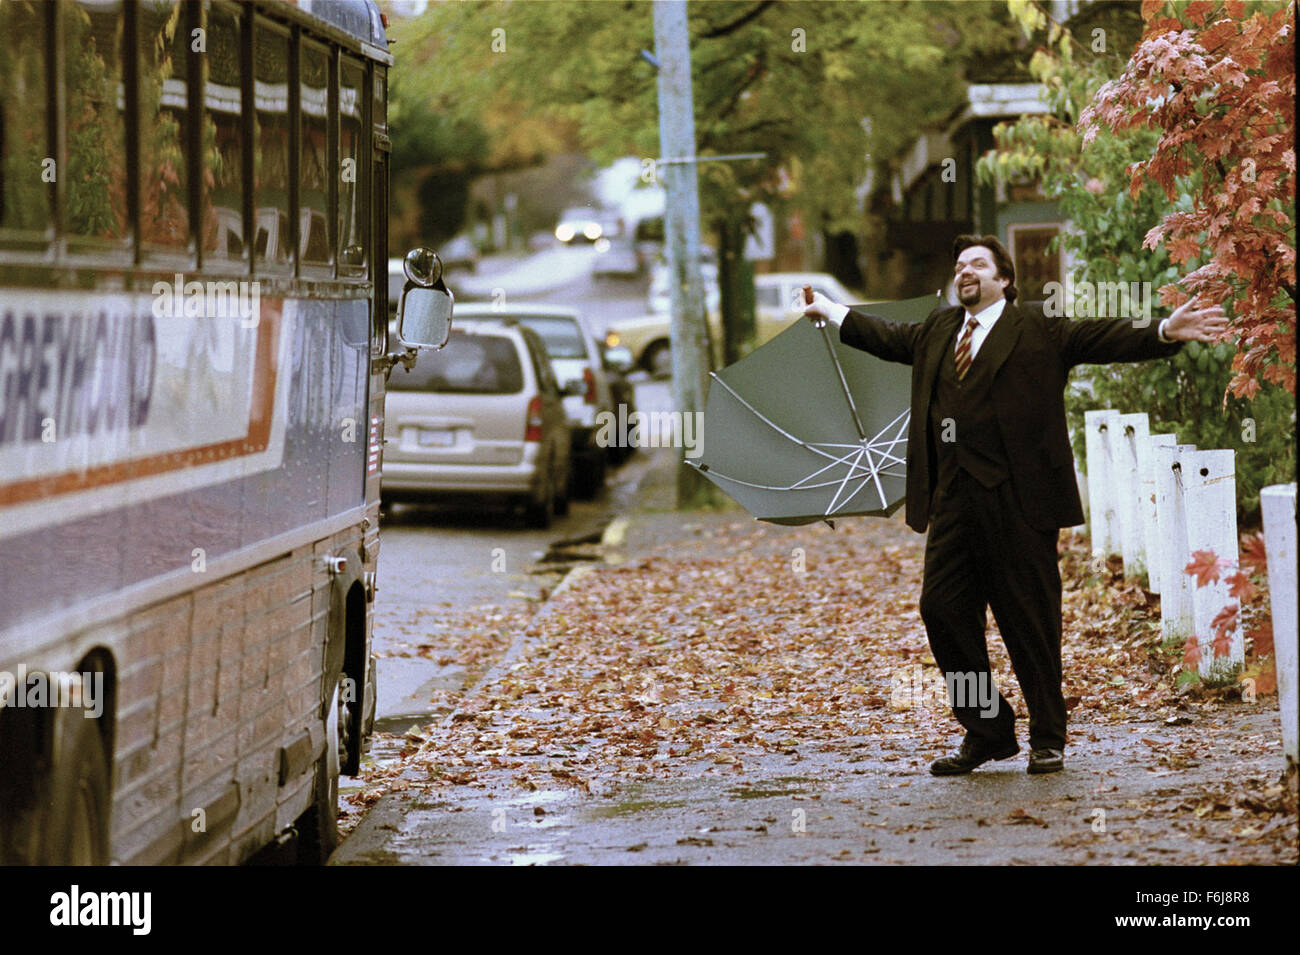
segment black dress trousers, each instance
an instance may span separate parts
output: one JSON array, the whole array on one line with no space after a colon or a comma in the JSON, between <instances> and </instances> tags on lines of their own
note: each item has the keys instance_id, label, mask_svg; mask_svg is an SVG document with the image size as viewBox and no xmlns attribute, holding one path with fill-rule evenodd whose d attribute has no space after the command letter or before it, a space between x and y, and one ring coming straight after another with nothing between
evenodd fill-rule
<instances>
[{"instance_id":1,"label":"black dress trousers","mask_svg":"<svg viewBox=\"0 0 1300 955\"><path fill-rule=\"evenodd\" d=\"M927 541L920 608L934 658L952 688L955 674L964 686L982 690L954 700L954 715L979 747L1001 748L1015 741L1014 712L999 692L996 707L979 703L994 693L986 640L986 609L991 607L1029 710L1029 747L1065 749L1066 713L1061 686L1061 585L1057 549L1058 531L1039 531L1026 523L1009 480L988 488L960 467L949 481L935 493Z\"/></svg>"}]
</instances>

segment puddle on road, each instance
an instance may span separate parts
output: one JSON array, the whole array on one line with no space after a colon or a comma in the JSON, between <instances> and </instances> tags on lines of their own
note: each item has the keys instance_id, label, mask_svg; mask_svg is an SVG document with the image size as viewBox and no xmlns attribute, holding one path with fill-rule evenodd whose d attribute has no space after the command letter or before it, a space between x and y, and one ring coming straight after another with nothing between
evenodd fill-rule
<instances>
[{"instance_id":1,"label":"puddle on road","mask_svg":"<svg viewBox=\"0 0 1300 955\"><path fill-rule=\"evenodd\" d=\"M679 800L641 800L633 799L594 808L590 811L590 815L596 818L616 818L658 809L665 809L682 808L687 804Z\"/></svg>"},{"instance_id":2,"label":"puddle on road","mask_svg":"<svg viewBox=\"0 0 1300 955\"><path fill-rule=\"evenodd\" d=\"M424 727L437 722L441 715L436 712L391 716L374 720L374 733L389 733L399 737L404 737L407 732L414 731L418 732Z\"/></svg>"},{"instance_id":3,"label":"puddle on road","mask_svg":"<svg viewBox=\"0 0 1300 955\"><path fill-rule=\"evenodd\" d=\"M742 800L771 798L802 794L808 791L803 785L796 786L791 784L806 784L812 781L804 777L779 777L774 779L759 782L752 786L736 786L730 787L725 791L728 796Z\"/></svg>"},{"instance_id":4,"label":"puddle on road","mask_svg":"<svg viewBox=\"0 0 1300 955\"><path fill-rule=\"evenodd\" d=\"M548 804L561 802L567 800L571 794L561 790L537 790L524 795L502 801L509 806L525 806L537 804Z\"/></svg>"},{"instance_id":5,"label":"puddle on road","mask_svg":"<svg viewBox=\"0 0 1300 955\"><path fill-rule=\"evenodd\" d=\"M507 858L510 864L516 866L523 866L546 865L553 862L561 861L565 856L561 853L549 851L555 847L547 846L530 846L515 850L510 850Z\"/></svg>"}]
</instances>

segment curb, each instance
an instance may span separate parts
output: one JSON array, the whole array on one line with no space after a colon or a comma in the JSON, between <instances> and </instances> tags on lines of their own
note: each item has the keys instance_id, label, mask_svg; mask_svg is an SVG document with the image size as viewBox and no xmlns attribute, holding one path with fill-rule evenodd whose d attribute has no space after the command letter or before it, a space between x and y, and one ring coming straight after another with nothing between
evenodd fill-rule
<instances>
[{"instance_id":1,"label":"curb","mask_svg":"<svg viewBox=\"0 0 1300 955\"><path fill-rule=\"evenodd\" d=\"M441 728L449 727L463 710L465 703L477 696L480 689L498 680L510 670L528 642L527 631L522 631L517 635L501 658L475 682L464 689L460 704L448 713L441 722ZM576 566L568 571L549 595L533 620L538 621L551 612L554 598L567 590L582 577L596 572L598 567L594 565ZM633 518L626 514L619 514L606 527L601 536L601 547L615 547L622 544ZM602 558L600 565L611 566Z\"/></svg>"}]
</instances>

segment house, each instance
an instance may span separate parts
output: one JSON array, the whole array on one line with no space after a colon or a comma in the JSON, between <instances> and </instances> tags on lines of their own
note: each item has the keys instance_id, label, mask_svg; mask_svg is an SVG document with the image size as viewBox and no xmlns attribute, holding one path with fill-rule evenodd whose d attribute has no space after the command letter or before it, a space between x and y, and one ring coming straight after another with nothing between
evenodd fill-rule
<instances>
[{"instance_id":1,"label":"house","mask_svg":"<svg viewBox=\"0 0 1300 955\"><path fill-rule=\"evenodd\" d=\"M952 273L951 243L958 234L994 234L1013 255L1021 300L1042 300L1047 282L1063 282L1072 264L1063 252L1050 248L1053 239L1070 226L1055 203L1043 194L1035 181L981 185L974 170L979 157L995 147L993 129L1000 123L1049 112L1040 84L1029 79L1027 64L1034 43L1014 54L977 64L969 71L966 95L938 129L925 131L895 158L889 178L869 177L862 189L868 224L861 247L867 292L871 297L894 298L929 294L946 287ZM1097 29L1103 31L1113 51L1132 50L1142 30L1141 14L1132 3L1057 0L1047 5L1051 14L1078 38L1095 37Z\"/></svg>"}]
</instances>

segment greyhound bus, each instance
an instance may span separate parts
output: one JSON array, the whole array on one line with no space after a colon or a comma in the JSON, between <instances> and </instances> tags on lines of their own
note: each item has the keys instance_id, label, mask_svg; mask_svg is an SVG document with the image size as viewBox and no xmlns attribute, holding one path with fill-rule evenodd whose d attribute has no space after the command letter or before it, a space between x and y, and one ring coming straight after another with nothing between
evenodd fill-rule
<instances>
[{"instance_id":1,"label":"greyhound bus","mask_svg":"<svg viewBox=\"0 0 1300 955\"><path fill-rule=\"evenodd\" d=\"M392 365L445 342L452 305L433 252L411 250L398 325L389 333L387 297L387 75L391 62L381 14L370 0L284 3L213 0L3 0L0 4L0 862L11 864L239 864L267 851L320 862L337 843L337 775L357 772L375 706L371 652L385 378Z\"/></svg>"}]
</instances>

